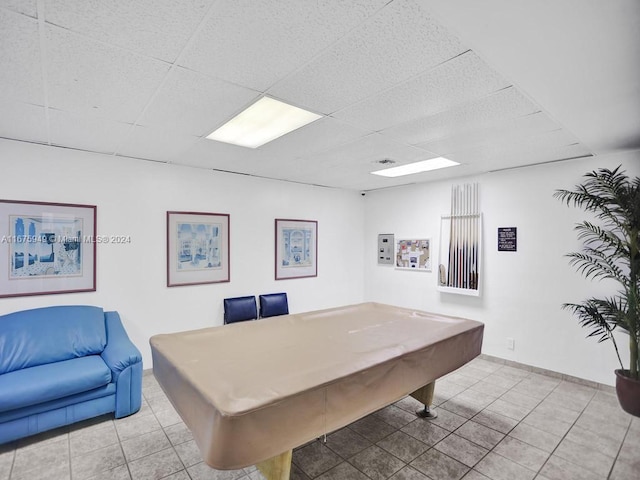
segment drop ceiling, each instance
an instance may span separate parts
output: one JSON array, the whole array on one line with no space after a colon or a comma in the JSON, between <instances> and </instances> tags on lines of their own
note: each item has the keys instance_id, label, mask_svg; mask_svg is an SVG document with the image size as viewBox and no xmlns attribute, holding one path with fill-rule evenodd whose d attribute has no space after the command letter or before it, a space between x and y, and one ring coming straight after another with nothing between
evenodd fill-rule
<instances>
[{"instance_id":1,"label":"drop ceiling","mask_svg":"<svg viewBox=\"0 0 640 480\"><path fill-rule=\"evenodd\" d=\"M125 157L132 162L147 160L345 189L368 190L538 164L640 149L640 1L558 0L521 1L503 0L348 0L0 0L0 137ZM265 94L319 114L323 118L255 150L205 139L209 133ZM368 173L384 167L377 162L389 159L399 165L440 156L460 162L461 166L406 177L382 178Z\"/></svg>"}]
</instances>

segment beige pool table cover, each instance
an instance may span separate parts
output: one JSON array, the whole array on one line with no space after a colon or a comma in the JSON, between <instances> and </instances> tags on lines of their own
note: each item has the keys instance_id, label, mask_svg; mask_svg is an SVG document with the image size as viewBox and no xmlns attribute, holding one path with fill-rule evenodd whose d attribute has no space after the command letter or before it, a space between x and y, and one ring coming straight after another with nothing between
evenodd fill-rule
<instances>
[{"instance_id":1,"label":"beige pool table cover","mask_svg":"<svg viewBox=\"0 0 640 480\"><path fill-rule=\"evenodd\" d=\"M346 425L391 403L463 365L480 354L484 325L480 322L373 303L363 304L176 333L156 335L150 339L154 374L170 400L192 433L206 463L217 469L236 469L258 463Z\"/></svg>"}]
</instances>

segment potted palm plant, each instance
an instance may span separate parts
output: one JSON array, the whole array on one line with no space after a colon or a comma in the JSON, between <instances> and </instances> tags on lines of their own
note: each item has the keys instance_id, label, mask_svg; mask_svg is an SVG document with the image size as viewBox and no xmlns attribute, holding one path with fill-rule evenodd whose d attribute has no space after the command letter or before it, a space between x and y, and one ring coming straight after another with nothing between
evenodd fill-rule
<instances>
[{"instance_id":1,"label":"potted palm plant","mask_svg":"<svg viewBox=\"0 0 640 480\"><path fill-rule=\"evenodd\" d=\"M628 413L640 417L640 379L639 375L640 307L640 176L631 180L619 166L613 170L601 169L583 175L586 180L573 191L557 190L553 196L570 205L574 205L595 214L598 224L586 220L576 225L575 229L583 243L582 252L568 254L572 266L587 279L609 279L618 283L618 291L609 297L590 298L578 304L566 303L562 307L573 312L582 326L590 330L588 337L595 337L601 342L608 340L613 343L621 368L616 371L616 390L621 407ZM624 368L614 333L618 328L629 336L629 369Z\"/></svg>"}]
</instances>

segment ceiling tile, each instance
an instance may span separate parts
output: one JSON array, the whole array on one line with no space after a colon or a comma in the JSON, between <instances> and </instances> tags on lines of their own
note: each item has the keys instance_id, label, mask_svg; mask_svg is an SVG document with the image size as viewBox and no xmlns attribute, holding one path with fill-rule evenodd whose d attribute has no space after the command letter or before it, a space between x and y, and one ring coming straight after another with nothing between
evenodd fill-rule
<instances>
[{"instance_id":1,"label":"ceiling tile","mask_svg":"<svg viewBox=\"0 0 640 480\"><path fill-rule=\"evenodd\" d=\"M289 181L308 184L329 186L331 183L325 183L323 176L327 173L325 168L323 168L318 165L310 163L307 158L298 158L284 162L279 162L276 168L271 168L257 174L271 178L280 178Z\"/></svg>"},{"instance_id":2,"label":"ceiling tile","mask_svg":"<svg viewBox=\"0 0 640 480\"><path fill-rule=\"evenodd\" d=\"M169 74L158 93L141 118L138 124L157 127L197 136L207 135L220 125L227 121L241 109L255 100L260 96L254 91L197 73L177 66Z\"/></svg>"},{"instance_id":3,"label":"ceiling tile","mask_svg":"<svg viewBox=\"0 0 640 480\"><path fill-rule=\"evenodd\" d=\"M53 108L108 118L119 121L133 123L139 116L169 70L168 64L87 39L56 27L47 27L48 44L47 65L49 103Z\"/></svg>"},{"instance_id":4,"label":"ceiling tile","mask_svg":"<svg viewBox=\"0 0 640 480\"><path fill-rule=\"evenodd\" d=\"M597 1L573 0L554 1L456 0L424 0L444 24L456 28L463 40L467 39L482 56L533 98L555 119L568 127L596 152L601 153L640 148L640 0Z\"/></svg>"},{"instance_id":5,"label":"ceiling tile","mask_svg":"<svg viewBox=\"0 0 640 480\"><path fill-rule=\"evenodd\" d=\"M141 54L170 62L174 62L211 6L212 0L113 0L109 1L99 0L46 0L45 17L48 22L100 41L126 48Z\"/></svg>"},{"instance_id":6,"label":"ceiling tile","mask_svg":"<svg viewBox=\"0 0 640 480\"><path fill-rule=\"evenodd\" d=\"M519 140L506 138L503 142L492 142L471 149L450 154L448 158L458 162L481 166L485 171L560 160L583 156L592 154L584 145L577 143L574 136L564 130L556 130L543 133Z\"/></svg>"},{"instance_id":7,"label":"ceiling tile","mask_svg":"<svg viewBox=\"0 0 640 480\"><path fill-rule=\"evenodd\" d=\"M6 99L0 99L0 133L0 137L19 140L41 143L48 143L47 125L44 107L33 105L27 103L17 102Z\"/></svg>"},{"instance_id":8,"label":"ceiling tile","mask_svg":"<svg viewBox=\"0 0 640 480\"><path fill-rule=\"evenodd\" d=\"M40 62L40 53L38 27L37 20L6 10L0 9L0 66L0 96L8 99L24 101L44 106L42 72Z\"/></svg>"},{"instance_id":9,"label":"ceiling tile","mask_svg":"<svg viewBox=\"0 0 640 480\"><path fill-rule=\"evenodd\" d=\"M446 155L450 153L468 149L493 142L501 142L507 139L523 139L541 133L560 129L561 127L543 112L538 112L513 119L511 118L506 119L500 118L495 122L477 130L465 130L437 140L417 145L440 155Z\"/></svg>"},{"instance_id":10,"label":"ceiling tile","mask_svg":"<svg viewBox=\"0 0 640 480\"><path fill-rule=\"evenodd\" d=\"M314 165L320 169L337 167L343 165L364 165L366 171L370 171L385 167L375 162L388 158L395 161L397 165L423 160L435 157L436 156L419 148L399 143L392 139L374 133L333 149L312 155L301 155L299 159L309 165Z\"/></svg>"},{"instance_id":11,"label":"ceiling tile","mask_svg":"<svg viewBox=\"0 0 640 480\"><path fill-rule=\"evenodd\" d=\"M50 108L49 114L51 137L51 144L101 153L113 153L131 131L132 125L102 118L75 114Z\"/></svg>"},{"instance_id":12,"label":"ceiling tile","mask_svg":"<svg viewBox=\"0 0 640 480\"><path fill-rule=\"evenodd\" d=\"M370 134L371 132L349 125L329 117L324 117L320 119L294 131L259 148L272 157L285 156L295 156L306 155L335 148L343 144L365 136Z\"/></svg>"},{"instance_id":13,"label":"ceiling tile","mask_svg":"<svg viewBox=\"0 0 640 480\"><path fill-rule=\"evenodd\" d=\"M457 105L486 95L509 86L508 82L501 77L474 53L469 51L442 64L406 82L345 109L333 114L332 116L356 124L366 126L372 130L379 130L399 124L419 119L451 108Z\"/></svg>"},{"instance_id":14,"label":"ceiling tile","mask_svg":"<svg viewBox=\"0 0 640 480\"><path fill-rule=\"evenodd\" d=\"M14 11L15 12L27 15L36 18L37 16L37 0L0 0L0 6Z\"/></svg>"},{"instance_id":15,"label":"ceiling tile","mask_svg":"<svg viewBox=\"0 0 640 480\"><path fill-rule=\"evenodd\" d=\"M555 146L546 146L540 145L529 151L517 151L501 152L488 158L478 160L481 164L483 171L492 171L515 168L525 166L564 160L589 156L593 156L586 147L580 144L575 145ZM451 157L453 158L459 154L455 154Z\"/></svg>"},{"instance_id":16,"label":"ceiling tile","mask_svg":"<svg viewBox=\"0 0 640 480\"><path fill-rule=\"evenodd\" d=\"M298 0L220 0L214 6L214 13L185 52L179 64L194 70L203 72L263 92L280 78L302 65L378 10L388 0L360 0L347 2L338 0L322 0L311 2L302 2Z\"/></svg>"},{"instance_id":17,"label":"ceiling tile","mask_svg":"<svg viewBox=\"0 0 640 480\"><path fill-rule=\"evenodd\" d=\"M532 132L528 135L511 135L505 136L500 139L496 139L478 144L471 148L475 153L484 156L490 156L501 152L532 151L565 146L578 143L577 139L571 134L565 130L560 129L535 133Z\"/></svg>"},{"instance_id":18,"label":"ceiling tile","mask_svg":"<svg viewBox=\"0 0 640 480\"><path fill-rule=\"evenodd\" d=\"M242 147L206 139L202 139L179 155L175 155L170 159L173 163L198 167L243 173L254 173L257 168L265 157L265 155L261 150Z\"/></svg>"},{"instance_id":19,"label":"ceiling tile","mask_svg":"<svg viewBox=\"0 0 640 480\"><path fill-rule=\"evenodd\" d=\"M119 155L151 160L169 162L182 155L200 141L198 137L179 134L173 132L155 128L150 128L139 126L135 126L121 145L117 149L116 153Z\"/></svg>"},{"instance_id":20,"label":"ceiling tile","mask_svg":"<svg viewBox=\"0 0 640 480\"><path fill-rule=\"evenodd\" d=\"M389 128L382 131L410 144L422 144L440 138L456 134L466 130L480 129L493 124L498 120L504 120L514 118L539 111L540 109L514 88L510 87L488 96L428 117Z\"/></svg>"},{"instance_id":21,"label":"ceiling tile","mask_svg":"<svg viewBox=\"0 0 640 480\"><path fill-rule=\"evenodd\" d=\"M390 87L458 55L466 50L459 41L431 18L417 0L398 0L386 6L382 11L302 69L275 85L269 93L309 109L329 114Z\"/></svg>"}]
</instances>

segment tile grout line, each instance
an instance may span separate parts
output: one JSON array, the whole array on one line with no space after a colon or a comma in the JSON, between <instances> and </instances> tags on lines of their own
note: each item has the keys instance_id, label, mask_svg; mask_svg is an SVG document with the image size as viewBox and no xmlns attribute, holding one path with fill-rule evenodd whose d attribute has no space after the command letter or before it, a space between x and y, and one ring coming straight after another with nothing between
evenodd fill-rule
<instances>
[{"instance_id":1,"label":"tile grout line","mask_svg":"<svg viewBox=\"0 0 640 480\"><path fill-rule=\"evenodd\" d=\"M483 456L471 469L472 471L476 465L490 453L494 453L494 454L513 462L518 465L528 469L529 471L534 472L535 476L540 475L542 470L552 456L555 451L577 421L580 417L580 415L584 412L595 396L595 392L587 405L581 411L577 418L573 422L570 427L567 431L562 437L558 444L551 453L550 452L547 458L541 467L536 471L532 470L518 462L504 456L499 453L494 451L497 446L518 426L538 407L559 387L562 383L566 381L570 383L574 383L577 385L581 385L575 382L571 382L563 378L549 377L551 378L555 378L560 381L555 387L540 400L538 402L527 414L527 415L520 420L517 421L519 422L506 433L504 435L503 439L486 453ZM515 388L523 381L531 377L532 374L536 374L545 376L549 375L539 374L530 370L526 370L529 372L529 376L524 377L520 380L512 387L500 396L496 398L496 400L500 399L506 394L511 391ZM539 448L527 442L520 440L515 437L511 437L522 442L531 447L539 449ZM485 376L483 379L468 387L461 393L465 392L470 389L475 385L486 378ZM487 408L487 407L496 401L493 402L476 414L471 419L467 419L467 421L472 420L476 416ZM481 446L471 440L468 440L475 445ZM507 400L502 400L508 403L512 404L512 403ZM588 388L591 388L597 391L599 390L589 386ZM497 372L501 369L499 369L492 373L492 374ZM461 375L466 376L464 373L460 372ZM492 427L485 426L487 429ZM514 404L513 405L519 406L520 405ZM532 426L532 428L538 428L533 426ZM447 408L441 407L442 408L446 409ZM453 411L449 413L454 413Z\"/></svg>"},{"instance_id":2,"label":"tile grout line","mask_svg":"<svg viewBox=\"0 0 640 480\"><path fill-rule=\"evenodd\" d=\"M612 464L609 470L609 472L606 478L610 479L614 469L618 461L621 452L625 442L630 433L631 427L633 424L633 419L629 424L618 449L616 455Z\"/></svg>"},{"instance_id":3,"label":"tile grout line","mask_svg":"<svg viewBox=\"0 0 640 480\"><path fill-rule=\"evenodd\" d=\"M558 443L551 452L548 457L543 464L536 473L536 476L541 475L542 471L569 433L576 424L580 417L584 413L595 397L595 392L587 404L580 412L576 419L571 423L571 427L567 430ZM581 465L578 465L571 461L560 456L558 457L574 465L582 468ZM561 383L556 386L545 398L546 399L548 397L557 389L564 379L562 379ZM594 390L599 391L599 390L594 388ZM579 385L578 383L575 384ZM615 465L615 459L614 462Z\"/></svg>"}]
</instances>

